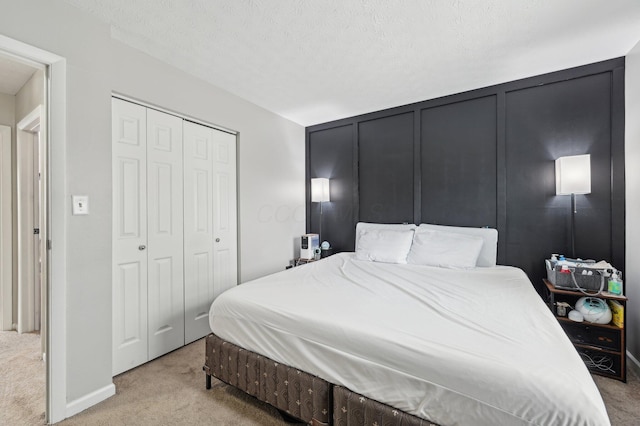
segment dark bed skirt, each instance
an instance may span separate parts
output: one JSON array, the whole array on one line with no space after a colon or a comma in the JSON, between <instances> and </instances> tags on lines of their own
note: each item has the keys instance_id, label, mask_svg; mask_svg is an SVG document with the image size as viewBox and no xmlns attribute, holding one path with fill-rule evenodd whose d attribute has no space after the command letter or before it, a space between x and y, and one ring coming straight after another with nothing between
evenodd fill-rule
<instances>
[{"instance_id":1,"label":"dark bed skirt","mask_svg":"<svg viewBox=\"0 0 640 426\"><path fill-rule=\"evenodd\" d=\"M241 348L210 333L206 339L206 353L204 369L206 373L255 397L294 417L315 425L330 424L331 412L331 384L317 377L288 366L281 364L261 355Z\"/></svg>"},{"instance_id":2,"label":"dark bed skirt","mask_svg":"<svg viewBox=\"0 0 640 426\"><path fill-rule=\"evenodd\" d=\"M333 424L337 426L356 426L367 425L390 426L438 426L433 423L374 400L369 399L346 388L337 385L333 387Z\"/></svg>"},{"instance_id":3,"label":"dark bed skirt","mask_svg":"<svg viewBox=\"0 0 640 426\"><path fill-rule=\"evenodd\" d=\"M206 336L206 350L204 370L207 376L207 388L210 388L210 376L214 377L247 393L287 414L314 426L333 424L343 426L357 426L373 424L389 426L438 426L428 421L368 398L337 385L332 384L318 377L272 360L262 355L249 351L222 339L213 334Z\"/></svg>"}]
</instances>

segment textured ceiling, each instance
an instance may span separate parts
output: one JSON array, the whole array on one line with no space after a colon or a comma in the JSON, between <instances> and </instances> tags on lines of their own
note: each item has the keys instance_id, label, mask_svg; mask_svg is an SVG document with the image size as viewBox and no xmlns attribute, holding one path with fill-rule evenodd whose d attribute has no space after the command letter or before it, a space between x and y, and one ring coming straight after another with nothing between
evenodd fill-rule
<instances>
[{"instance_id":1,"label":"textured ceiling","mask_svg":"<svg viewBox=\"0 0 640 426\"><path fill-rule=\"evenodd\" d=\"M640 0L231 0L64 0L112 24L112 37L265 108L303 125L309 125L414 102L625 55L640 39Z\"/></svg>"}]
</instances>

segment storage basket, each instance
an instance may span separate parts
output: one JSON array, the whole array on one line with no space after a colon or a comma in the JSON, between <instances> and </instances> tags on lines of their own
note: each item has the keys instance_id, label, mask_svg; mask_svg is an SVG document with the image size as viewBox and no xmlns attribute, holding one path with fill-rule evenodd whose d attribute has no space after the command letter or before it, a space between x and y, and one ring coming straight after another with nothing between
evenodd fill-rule
<instances>
[{"instance_id":1,"label":"storage basket","mask_svg":"<svg viewBox=\"0 0 640 426\"><path fill-rule=\"evenodd\" d=\"M547 279L557 288L572 290L578 290L576 284L583 290L597 292L601 289L606 291L605 280L605 275L606 271L592 268L573 267L569 267L570 273L561 273L561 265L555 265L553 268L547 260L546 264L547 274ZM592 275L584 275L583 271L592 272ZM574 284L573 277L576 279Z\"/></svg>"}]
</instances>

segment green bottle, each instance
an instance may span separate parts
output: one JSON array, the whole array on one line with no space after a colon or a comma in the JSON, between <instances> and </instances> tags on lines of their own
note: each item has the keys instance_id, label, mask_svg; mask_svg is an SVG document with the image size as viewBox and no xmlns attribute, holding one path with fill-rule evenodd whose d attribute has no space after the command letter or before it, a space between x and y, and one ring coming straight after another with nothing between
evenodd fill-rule
<instances>
[{"instance_id":1,"label":"green bottle","mask_svg":"<svg viewBox=\"0 0 640 426\"><path fill-rule=\"evenodd\" d=\"M610 277L609 276L608 285L608 292L615 295L621 295L622 293L622 280L619 271L614 271Z\"/></svg>"}]
</instances>

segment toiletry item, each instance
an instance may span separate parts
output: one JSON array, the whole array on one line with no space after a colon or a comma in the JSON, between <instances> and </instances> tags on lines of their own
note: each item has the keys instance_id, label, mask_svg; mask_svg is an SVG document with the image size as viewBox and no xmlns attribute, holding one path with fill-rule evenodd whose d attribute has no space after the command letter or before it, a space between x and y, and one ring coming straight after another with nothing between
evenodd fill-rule
<instances>
[{"instance_id":1,"label":"toiletry item","mask_svg":"<svg viewBox=\"0 0 640 426\"><path fill-rule=\"evenodd\" d=\"M609 300L608 303L612 313L612 323L618 327L623 328L624 326L624 306L619 302L615 300Z\"/></svg>"},{"instance_id":2,"label":"toiletry item","mask_svg":"<svg viewBox=\"0 0 640 426\"><path fill-rule=\"evenodd\" d=\"M621 273L618 271L614 271L610 277L609 276L608 285L608 292L615 295L621 295L622 293L622 282Z\"/></svg>"}]
</instances>

